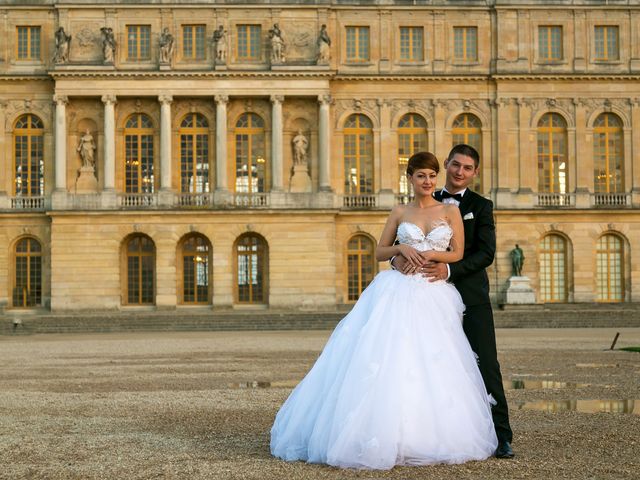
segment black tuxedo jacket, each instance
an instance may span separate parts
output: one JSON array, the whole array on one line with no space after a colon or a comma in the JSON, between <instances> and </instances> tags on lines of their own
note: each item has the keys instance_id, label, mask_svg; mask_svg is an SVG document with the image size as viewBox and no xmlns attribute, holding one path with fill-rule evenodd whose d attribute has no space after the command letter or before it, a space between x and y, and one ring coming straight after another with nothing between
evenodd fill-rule
<instances>
[{"instance_id":1,"label":"black tuxedo jacket","mask_svg":"<svg viewBox=\"0 0 640 480\"><path fill-rule=\"evenodd\" d=\"M495 225L493 215L493 203L467 188L459 207L463 221L465 241L463 260L449 264L450 272L449 281L453 283L460 293L464 304L468 306L490 303L489 292L489 281L486 269L494 260L496 245ZM435 200L442 201L441 191L435 193Z\"/></svg>"}]
</instances>

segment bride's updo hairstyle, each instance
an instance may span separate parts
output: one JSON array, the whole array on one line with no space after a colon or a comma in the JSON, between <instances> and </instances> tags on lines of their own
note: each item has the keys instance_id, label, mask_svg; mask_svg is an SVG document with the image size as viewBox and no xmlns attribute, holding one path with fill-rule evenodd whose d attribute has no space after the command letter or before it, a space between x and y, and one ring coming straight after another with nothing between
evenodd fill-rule
<instances>
[{"instance_id":1,"label":"bride's updo hairstyle","mask_svg":"<svg viewBox=\"0 0 640 480\"><path fill-rule=\"evenodd\" d=\"M435 155L429 152L419 152L412 155L409 159L407 169L407 175L412 175L416 170L423 169L431 169L437 174L440 168L439 163Z\"/></svg>"}]
</instances>

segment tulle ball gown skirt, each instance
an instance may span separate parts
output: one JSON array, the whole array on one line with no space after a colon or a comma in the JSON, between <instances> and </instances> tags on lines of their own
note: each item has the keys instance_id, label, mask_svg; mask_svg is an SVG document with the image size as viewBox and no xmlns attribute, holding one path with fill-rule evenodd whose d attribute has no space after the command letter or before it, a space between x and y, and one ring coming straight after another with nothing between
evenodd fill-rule
<instances>
[{"instance_id":1,"label":"tulle ball gown skirt","mask_svg":"<svg viewBox=\"0 0 640 480\"><path fill-rule=\"evenodd\" d=\"M418 276L407 276L395 271L384 271L377 275L349 314L339 323L314 366L285 402L278 413L271 431L271 454L288 461L300 460L343 467L374 469L389 469L396 465L419 465L439 463L459 463L487 458L493 454L497 445L488 396L473 353L463 332L461 320L464 307L458 293L453 286L445 282L430 283Z\"/></svg>"}]
</instances>

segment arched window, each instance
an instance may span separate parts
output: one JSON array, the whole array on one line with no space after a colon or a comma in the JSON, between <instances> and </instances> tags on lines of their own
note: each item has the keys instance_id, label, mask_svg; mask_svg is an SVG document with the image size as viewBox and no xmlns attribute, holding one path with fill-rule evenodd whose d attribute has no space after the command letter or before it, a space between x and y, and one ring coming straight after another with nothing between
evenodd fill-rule
<instances>
[{"instance_id":1,"label":"arched window","mask_svg":"<svg viewBox=\"0 0 640 480\"><path fill-rule=\"evenodd\" d=\"M597 239L596 256L596 300L602 302L622 302L624 299L624 271L623 264L624 254L623 241L619 236L612 234L606 234Z\"/></svg>"},{"instance_id":2,"label":"arched window","mask_svg":"<svg viewBox=\"0 0 640 480\"><path fill-rule=\"evenodd\" d=\"M124 136L125 140L125 193L153 193L155 180L154 171L154 134L153 125L151 119L148 115L141 113L137 113L128 118L125 124Z\"/></svg>"},{"instance_id":3,"label":"arched window","mask_svg":"<svg viewBox=\"0 0 640 480\"><path fill-rule=\"evenodd\" d=\"M567 159L567 130L566 123L563 117L555 113L544 114L538 123L537 135L538 139L538 188L539 192L548 193L558 193L563 194L567 193L567 174L568 170Z\"/></svg>"},{"instance_id":4,"label":"arched window","mask_svg":"<svg viewBox=\"0 0 640 480\"><path fill-rule=\"evenodd\" d=\"M567 252L566 241L561 235L549 234L544 237L540 244L540 299L544 302L568 302L567 274Z\"/></svg>"},{"instance_id":5,"label":"arched window","mask_svg":"<svg viewBox=\"0 0 640 480\"><path fill-rule=\"evenodd\" d=\"M209 125L205 116L199 113L189 113L181 122L179 131L180 143L180 155L181 193L207 193L210 191L209 176Z\"/></svg>"},{"instance_id":6,"label":"arched window","mask_svg":"<svg viewBox=\"0 0 640 480\"><path fill-rule=\"evenodd\" d=\"M15 124L14 131L14 190L15 196L44 196L44 129L42 121L37 116L30 114L20 116Z\"/></svg>"},{"instance_id":7,"label":"arched window","mask_svg":"<svg viewBox=\"0 0 640 480\"><path fill-rule=\"evenodd\" d=\"M36 239L30 238L23 238L17 242L15 248L14 281L12 299L12 305L15 307L34 307L42 304L42 248L40 244Z\"/></svg>"},{"instance_id":8,"label":"arched window","mask_svg":"<svg viewBox=\"0 0 640 480\"><path fill-rule=\"evenodd\" d=\"M254 113L245 113L237 120L235 131L236 173L235 190L239 193L258 193L267 191L267 172L264 123L262 118Z\"/></svg>"},{"instance_id":9,"label":"arched window","mask_svg":"<svg viewBox=\"0 0 640 480\"><path fill-rule=\"evenodd\" d=\"M130 305L149 305L154 304L155 296L155 246L152 240L148 237L144 235L134 235L129 238L126 244L126 303Z\"/></svg>"},{"instance_id":10,"label":"arched window","mask_svg":"<svg viewBox=\"0 0 640 480\"><path fill-rule=\"evenodd\" d=\"M616 115L609 113L603 113L598 117L594 123L594 187L596 193L623 193L624 174L623 167L624 156L622 123Z\"/></svg>"},{"instance_id":11,"label":"arched window","mask_svg":"<svg viewBox=\"0 0 640 480\"><path fill-rule=\"evenodd\" d=\"M427 150L427 125L425 120L422 116L412 113L403 116L398 125L398 162L399 180L398 193L406 197L407 200L413 193L406 176L406 171L408 160L414 153Z\"/></svg>"},{"instance_id":12,"label":"arched window","mask_svg":"<svg viewBox=\"0 0 640 480\"><path fill-rule=\"evenodd\" d=\"M182 243L181 247L182 281L181 291L182 293L182 303L187 304L206 304L210 302L210 279L211 257L211 250L209 241L201 235L193 234L187 237Z\"/></svg>"},{"instance_id":13,"label":"arched window","mask_svg":"<svg viewBox=\"0 0 640 480\"><path fill-rule=\"evenodd\" d=\"M374 243L368 236L360 234L354 236L349 240L347 248L348 278L348 301L356 301L362 292L369 284L372 281L375 274L374 249Z\"/></svg>"},{"instance_id":14,"label":"arched window","mask_svg":"<svg viewBox=\"0 0 640 480\"><path fill-rule=\"evenodd\" d=\"M458 116L454 121L452 127L452 146L460 144L466 144L471 146L482 155L482 136L481 132L482 124L478 117L472 114L465 113ZM470 186L472 190L482 194L482 183L480 174L474 178Z\"/></svg>"},{"instance_id":15,"label":"arched window","mask_svg":"<svg viewBox=\"0 0 640 480\"><path fill-rule=\"evenodd\" d=\"M241 236L236 243L236 247L235 251L237 271L237 302L251 304L267 303L268 256L268 248L266 243L262 237L254 234L249 234Z\"/></svg>"},{"instance_id":16,"label":"arched window","mask_svg":"<svg viewBox=\"0 0 640 480\"><path fill-rule=\"evenodd\" d=\"M366 194L373 193L373 133L372 124L369 118L361 114L353 114L346 120L344 128L344 164L345 186L345 194Z\"/></svg>"}]
</instances>

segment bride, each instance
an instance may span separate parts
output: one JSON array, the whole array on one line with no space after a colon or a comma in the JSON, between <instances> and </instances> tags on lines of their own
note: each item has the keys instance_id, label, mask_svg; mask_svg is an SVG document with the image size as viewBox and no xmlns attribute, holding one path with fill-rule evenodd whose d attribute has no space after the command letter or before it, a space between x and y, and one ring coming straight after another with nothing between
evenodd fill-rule
<instances>
[{"instance_id":1,"label":"bride","mask_svg":"<svg viewBox=\"0 0 640 480\"><path fill-rule=\"evenodd\" d=\"M423 261L454 262L462 258L464 243L462 220L457 206L440 204L433 197L439 165L433 153L421 152L412 156L408 162L407 176L413 187L415 199L412 203L395 207L388 218L376 250L377 261L383 261L400 254L412 264L415 273L408 276L392 269L379 273L363 293L349 314L338 324L312 369L293 391L278 413L271 431L271 454L288 461L298 460L344 467L375 469L389 469L396 465L419 465L439 463L457 463L488 458L496 450L497 442L491 415L490 397L487 393L472 350L462 329L463 303L455 287L444 281L430 282L417 272Z\"/></svg>"}]
</instances>

